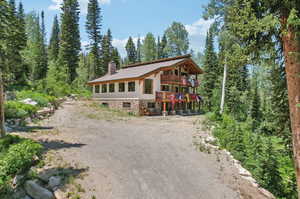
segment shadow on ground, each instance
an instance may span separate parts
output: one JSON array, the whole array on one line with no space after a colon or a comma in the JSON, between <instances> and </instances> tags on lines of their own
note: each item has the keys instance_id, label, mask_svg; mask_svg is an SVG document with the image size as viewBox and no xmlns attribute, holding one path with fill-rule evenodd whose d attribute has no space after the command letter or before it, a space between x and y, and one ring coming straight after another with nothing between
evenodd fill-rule
<instances>
[{"instance_id":1,"label":"shadow on ground","mask_svg":"<svg viewBox=\"0 0 300 199\"><path fill-rule=\"evenodd\" d=\"M55 129L52 127L45 126L47 127L41 126L13 126L11 127L10 127L12 132L23 133L32 133L45 130L46 131Z\"/></svg>"},{"instance_id":2,"label":"shadow on ground","mask_svg":"<svg viewBox=\"0 0 300 199\"><path fill-rule=\"evenodd\" d=\"M79 148L84 146L87 144L77 143L70 143L60 140L37 140L44 146L45 150L57 150L65 148Z\"/></svg>"}]
</instances>

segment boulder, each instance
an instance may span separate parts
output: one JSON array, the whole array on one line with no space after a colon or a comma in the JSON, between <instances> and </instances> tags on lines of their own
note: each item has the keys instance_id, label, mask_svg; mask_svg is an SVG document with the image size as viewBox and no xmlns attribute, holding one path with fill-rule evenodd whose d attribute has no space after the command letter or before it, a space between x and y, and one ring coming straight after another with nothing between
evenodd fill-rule
<instances>
[{"instance_id":1,"label":"boulder","mask_svg":"<svg viewBox=\"0 0 300 199\"><path fill-rule=\"evenodd\" d=\"M19 183L20 185L23 178L24 180L24 176L22 175L16 175L13 180L13 186L15 187L19 185Z\"/></svg>"},{"instance_id":2,"label":"boulder","mask_svg":"<svg viewBox=\"0 0 300 199\"><path fill-rule=\"evenodd\" d=\"M49 186L52 190L57 187L61 184L61 178L57 176L53 176L49 178L49 183L48 184Z\"/></svg>"},{"instance_id":3,"label":"boulder","mask_svg":"<svg viewBox=\"0 0 300 199\"><path fill-rule=\"evenodd\" d=\"M32 197L34 199L55 199L55 198L52 192L51 192L47 189L44 188L36 183L35 181L29 180L30 181L26 181L25 185L25 189L28 195Z\"/></svg>"},{"instance_id":4,"label":"boulder","mask_svg":"<svg viewBox=\"0 0 300 199\"><path fill-rule=\"evenodd\" d=\"M22 102L22 103L31 105L36 106L38 103L35 101L29 98L19 101Z\"/></svg>"},{"instance_id":5,"label":"boulder","mask_svg":"<svg viewBox=\"0 0 300 199\"><path fill-rule=\"evenodd\" d=\"M58 199L64 199L65 197L64 198L64 193L59 189L58 189L54 191L55 198Z\"/></svg>"},{"instance_id":6,"label":"boulder","mask_svg":"<svg viewBox=\"0 0 300 199\"><path fill-rule=\"evenodd\" d=\"M33 199L27 195L26 196L21 199Z\"/></svg>"}]
</instances>

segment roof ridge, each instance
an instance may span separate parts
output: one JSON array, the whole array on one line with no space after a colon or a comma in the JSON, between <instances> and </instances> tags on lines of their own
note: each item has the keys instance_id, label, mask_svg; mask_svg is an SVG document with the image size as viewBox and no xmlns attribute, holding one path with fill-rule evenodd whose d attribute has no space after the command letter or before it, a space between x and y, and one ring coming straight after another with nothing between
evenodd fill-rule
<instances>
[{"instance_id":1,"label":"roof ridge","mask_svg":"<svg viewBox=\"0 0 300 199\"><path fill-rule=\"evenodd\" d=\"M151 64L158 63L162 62L175 60L180 59L187 58L191 58L191 54L188 54L186 55L179 56L168 58L159 59L155 60L146 62L142 62L128 65L122 67L122 69L124 69L128 68L141 66Z\"/></svg>"}]
</instances>

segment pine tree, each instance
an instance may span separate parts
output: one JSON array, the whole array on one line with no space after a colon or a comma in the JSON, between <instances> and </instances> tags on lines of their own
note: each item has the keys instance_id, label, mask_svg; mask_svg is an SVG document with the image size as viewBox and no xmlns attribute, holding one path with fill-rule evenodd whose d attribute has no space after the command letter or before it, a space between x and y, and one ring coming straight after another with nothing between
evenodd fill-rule
<instances>
[{"instance_id":1,"label":"pine tree","mask_svg":"<svg viewBox=\"0 0 300 199\"><path fill-rule=\"evenodd\" d=\"M179 56L185 54L187 54L189 47L189 42L188 33L183 24L178 22L173 22L172 24L165 32L167 39L168 42L166 47L166 51L169 57L170 56Z\"/></svg>"},{"instance_id":2,"label":"pine tree","mask_svg":"<svg viewBox=\"0 0 300 199\"><path fill-rule=\"evenodd\" d=\"M146 61L151 61L156 59L157 52L156 49L157 49L154 35L152 33L148 33L145 38L143 42L143 61L148 62Z\"/></svg>"},{"instance_id":3,"label":"pine tree","mask_svg":"<svg viewBox=\"0 0 300 199\"><path fill-rule=\"evenodd\" d=\"M103 68L101 68L100 55L101 34L101 24L102 18L101 13L101 9L99 5L98 0L89 0L88 7L87 19L86 24L86 28L90 41L89 50L90 48L90 53L94 54L92 55L93 59L92 64L90 71L91 75L90 73L91 79L92 79L99 76L104 73L103 72Z\"/></svg>"},{"instance_id":4,"label":"pine tree","mask_svg":"<svg viewBox=\"0 0 300 199\"><path fill-rule=\"evenodd\" d=\"M142 55L141 50L142 52L142 46L140 38L140 36L137 41L137 58L136 62L138 62L138 63L142 61Z\"/></svg>"},{"instance_id":5,"label":"pine tree","mask_svg":"<svg viewBox=\"0 0 300 199\"><path fill-rule=\"evenodd\" d=\"M65 71L67 72L67 82L72 83L75 79L77 75L76 70L78 68L79 60L79 55L81 48L80 40L79 23L79 4L77 0L64 0L62 5L61 24L61 39L59 53L59 62L61 67L65 67Z\"/></svg>"},{"instance_id":6,"label":"pine tree","mask_svg":"<svg viewBox=\"0 0 300 199\"><path fill-rule=\"evenodd\" d=\"M41 47L40 46L41 52L41 67L40 74L41 72L39 79L43 79L46 78L47 74L48 66L48 57L46 47L46 33L44 17L44 11L42 11L41 14L41 21L42 19L41 26L41 39L40 43Z\"/></svg>"},{"instance_id":7,"label":"pine tree","mask_svg":"<svg viewBox=\"0 0 300 199\"><path fill-rule=\"evenodd\" d=\"M107 34L103 36L102 42L101 47L102 45L101 54L101 63L104 73L107 73L108 69L108 65L109 63L112 59L112 53L113 49L112 44L112 35L110 29L108 29Z\"/></svg>"},{"instance_id":8,"label":"pine tree","mask_svg":"<svg viewBox=\"0 0 300 199\"><path fill-rule=\"evenodd\" d=\"M220 77L219 71L218 60L217 54L215 53L214 46L214 37L212 29L210 29L207 34L205 48L204 57L204 61L203 65L205 73L203 76L202 85L202 87L201 87L205 103L205 105L208 111L211 111L213 107L212 100L214 88L215 89L220 87L219 81L218 81Z\"/></svg>"},{"instance_id":9,"label":"pine tree","mask_svg":"<svg viewBox=\"0 0 300 199\"><path fill-rule=\"evenodd\" d=\"M157 40L156 51L157 55L156 53L156 58L159 59L160 59L162 54L161 50L161 46L160 37L158 36Z\"/></svg>"},{"instance_id":10,"label":"pine tree","mask_svg":"<svg viewBox=\"0 0 300 199\"><path fill-rule=\"evenodd\" d=\"M252 130L254 130L258 128L262 120L261 103L260 96L258 90L258 85L256 77L254 80L256 82L254 82L252 98L251 115L252 121L253 119L252 126Z\"/></svg>"},{"instance_id":11,"label":"pine tree","mask_svg":"<svg viewBox=\"0 0 300 199\"><path fill-rule=\"evenodd\" d=\"M129 64L131 64L136 63L137 55L137 54L134 42L133 43L132 37L129 37L128 41L125 48L126 48L128 63Z\"/></svg>"},{"instance_id":12,"label":"pine tree","mask_svg":"<svg viewBox=\"0 0 300 199\"><path fill-rule=\"evenodd\" d=\"M116 63L117 69L120 69L121 65L121 57L119 53L117 48L113 48L112 55L112 61L114 61Z\"/></svg>"},{"instance_id":13,"label":"pine tree","mask_svg":"<svg viewBox=\"0 0 300 199\"><path fill-rule=\"evenodd\" d=\"M49 52L49 59L52 60L56 61L58 58L59 51L60 35L60 31L59 24L57 16L57 14L54 18L52 29L51 38L50 36Z\"/></svg>"},{"instance_id":14,"label":"pine tree","mask_svg":"<svg viewBox=\"0 0 300 199\"><path fill-rule=\"evenodd\" d=\"M159 58L167 58L168 56L167 50L166 48L168 43L167 39L166 34L164 34L160 43L160 54Z\"/></svg>"},{"instance_id":15,"label":"pine tree","mask_svg":"<svg viewBox=\"0 0 300 199\"><path fill-rule=\"evenodd\" d=\"M21 48L24 49L26 45L27 39L26 30L25 17L24 10L22 2L20 2L18 8L17 16L18 22L18 26L19 26L18 30L19 34L19 39L18 39L20 43Z\"/></svg>"}]
</instances>

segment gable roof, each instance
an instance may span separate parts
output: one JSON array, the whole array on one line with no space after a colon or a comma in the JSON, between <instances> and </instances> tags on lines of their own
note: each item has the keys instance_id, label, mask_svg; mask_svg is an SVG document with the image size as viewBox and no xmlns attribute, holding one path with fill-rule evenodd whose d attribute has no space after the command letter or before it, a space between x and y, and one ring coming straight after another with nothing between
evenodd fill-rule
<instances>
[{"instance_id":1,"label":"gable roof","mask_svg":"<svg viewBox=\"0 0 300 199\"><path fill-rule=\"evenodd\" d=\"M137 79L142 77L152 72L162 69L178 65L178 64L183 63L187 61L191 62L198 70L198 73L203 73L203 72L193 61L190 57L190 55L184 55L186 56L181 56L177 57L162 59L149 62L134 64L126 66L121 69L116 71L116 73L111 75L107 74L97 79L88 82L88 84L93 84L97 83L113 81L120 80L133 79Z\"/></svg>"}]
</instances>

